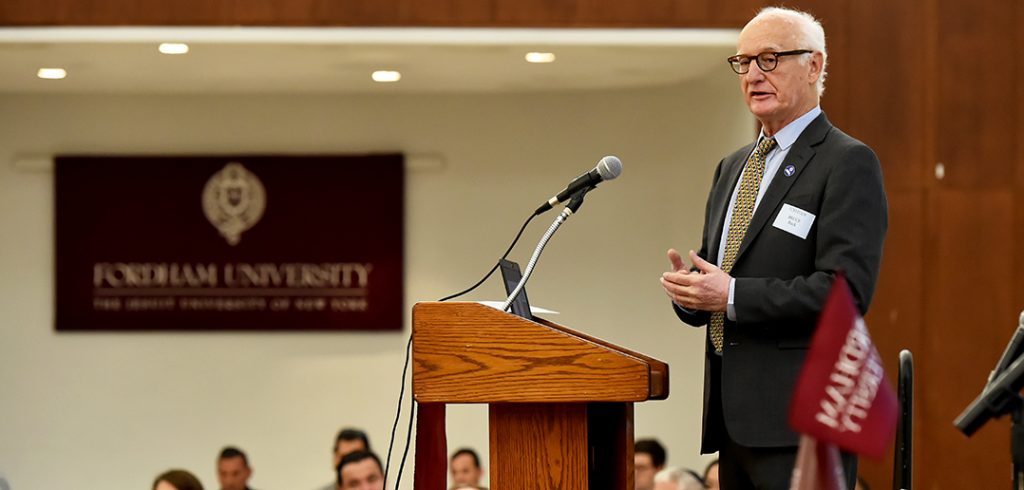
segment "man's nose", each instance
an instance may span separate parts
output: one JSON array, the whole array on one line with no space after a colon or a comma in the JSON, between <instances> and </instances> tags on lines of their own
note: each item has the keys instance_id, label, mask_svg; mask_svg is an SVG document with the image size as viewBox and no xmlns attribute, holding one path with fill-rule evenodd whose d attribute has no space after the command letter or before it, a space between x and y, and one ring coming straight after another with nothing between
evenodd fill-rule
<instances>
[{"instance_id":1,"label":"man's nose","mask_svg":"<svg viewBox=\"0 0 1024 490\"><path fill-rule=\"evenodd\" d=\"M761 70L757 63L752 61L748 66L749 66L748 72L745 74L743 76L748 83L764 80L765 76L765 72Z\"/></svg>"}]
</instances>

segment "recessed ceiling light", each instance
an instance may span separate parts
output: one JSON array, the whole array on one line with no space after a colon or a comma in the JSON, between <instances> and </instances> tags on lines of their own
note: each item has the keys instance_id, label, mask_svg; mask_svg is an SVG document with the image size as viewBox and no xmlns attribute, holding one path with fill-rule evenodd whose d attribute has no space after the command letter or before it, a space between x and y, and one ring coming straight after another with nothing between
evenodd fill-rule
<instances>
[{"instance_id":1,"label":"recessed ceiling light","mask_svg":"<svg viewBox=\"0 0 1024 490\"><path fill-rule=\"evenodd\" d=\"M532 63L550 63L556 60L554 53L546 52L530 52L525 55L525 61Z\"/></svg>"},{"instance_id":2,"label":"recessed ceiling light","mask_svg":"<svg viewBox=\"0 0 1024 490\"><path fill-rule=\"evenodd\" d=\"M401 76L400 72L396 71L379 70L372 73L372 79L377 82L385 83L392 82L396 82L400 80Z\"/></svg>"},{"instance_id":3,"label":"recessed ceiling light","mask_svg":"<svg viewBox=\"0 0 1024 490\"><path fill-rule=\"evenodd\" d=\"M189 45L182 43L163 43L159 45L159 51L164 54L185 54L189 52Z\"/></svg>"},{"instance_id":4,"label":"recessed ceiling light","mask_svg":"<svg viewBox=\"0 0 1024 490\"><path fill-rule=\"evenodd\" d=\"M37 73L37 77L43 79L48 79L55 80L64 79L67 74L65 70L61 68L40 68Z\"/></svg>"}]
</instances>

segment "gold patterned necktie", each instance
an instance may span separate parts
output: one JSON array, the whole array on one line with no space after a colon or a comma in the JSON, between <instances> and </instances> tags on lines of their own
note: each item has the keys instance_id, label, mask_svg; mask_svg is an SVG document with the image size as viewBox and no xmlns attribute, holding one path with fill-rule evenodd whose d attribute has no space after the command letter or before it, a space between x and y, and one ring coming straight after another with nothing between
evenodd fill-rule
<instances>
[{"instance_id":1,"label":"gold patterned necktie","mask_svg":"<svg viewBox=\"0 0 1024 490\"><path fill-rule=\"evenodd\" d=\"M776 141L772 138L763 138L748 159L743 172L739 189L732 211L731 221L729 225L725 249L720 267L725 273L730 273L734 264L740 245L744 238L753 214L759 189L765 170L767 154L774 148ZM724 312L713 312L710 319L710 336L716 353L721 353L723 349Z\"/></svg>"}]
</instances>

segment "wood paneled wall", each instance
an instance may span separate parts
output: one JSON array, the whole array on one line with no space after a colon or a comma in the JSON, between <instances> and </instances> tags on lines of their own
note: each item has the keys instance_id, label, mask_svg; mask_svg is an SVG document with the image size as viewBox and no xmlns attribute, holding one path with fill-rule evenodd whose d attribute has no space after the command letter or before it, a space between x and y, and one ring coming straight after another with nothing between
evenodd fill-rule
<instances>
[{"instance_id":1,"label":"wood paneled wall","mask_svg":"<svg viewBox=\"0 0 1024 490\"><path fill-rule=\"evenodd\" d=\"M890 204L891 222L878 289L867 321L893 379L899 349L911 348L916 360L915 488L930 489L1001 488L1010 484L1008 421L992 422L969 440L953 428L952 419L975 397L1013 330L1024 301L1024 94L1024 3L1017 0L922 0L916 3L875 0L797 0L784 3L812 12L823 20L829 41L830 75L823 106L835 124L875 148L883 163ZM741 27L765 1L754 0L370 0L6 0L0 3L0 24L11 26L56 25L197 25L553 27ZM862 462L862 472L876 489L891 487L891 460L879 463ZM935 175L938 162L946 169L942 180Z\"/></svg>"},{"instance_id":2,"label":"wood paneled wall","mask_svg":"<svg viewBox=\"0 0 1024 490\"><path fill-rule=\"evenodd\" d=\"M11 25L199 25L328 26L498 26L566 27L615 26L627 27L650 26L734 26L743 23L761 2L750 0L633 0L629 2L618 0L4 0L0 5L0 24Z\"/></svg>"}]
</instances>

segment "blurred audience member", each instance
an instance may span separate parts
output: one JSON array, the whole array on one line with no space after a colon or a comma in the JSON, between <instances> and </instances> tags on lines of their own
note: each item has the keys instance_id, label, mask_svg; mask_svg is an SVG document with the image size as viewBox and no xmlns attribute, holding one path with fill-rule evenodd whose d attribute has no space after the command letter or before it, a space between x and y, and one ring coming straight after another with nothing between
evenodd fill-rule
<instances>
[{"instance_id":1,"label":"blurred audience member","mask_svg":"<svg viewBox=\"0 0 1024 490\"><path fill-rule=\"evenodd\" d=\"M246 454L238 448L229 446L224 448L220 454L217 463L217 469L218 479L222 490L251 490L248 486L248 481L252 473Z\"/></svg>"},{"instance_id":2,"label":"blurred audience member","mask_svg":"<svg viewBox=\"0 0 1024 490\"><path fill-rule=\"evenodd\" d=\"M466 488L486 490L486 487L480 487L480 481L483 472L481 466L479 457L475 451L469 448L461 448L452 455L450 463L450 471L453 484L452 490Z\"/></svg>"},{"instance_id":3,"label":"blurred audience member","mask_svg":"<svg viewBox=\"0 0 1024 490\"><path fill-rule=\"evenodd\" d=\"M635 442L634 453L635 490L654 490L654 477L657 472L662 470L666 462L666 453L664 448L656 439L642 439Z\"/></svg>"},{"instance_id":4,"label":"blurred audience member","mask_svg":"<svg viewBox=\"0 0 1024 490\"><path fill-rule=\"evenodd\" d=\"M350 452L342 458L337 468L337 489L342 490L384 490L383 473L383 468L378 457L371 452L365 451Z\"/></svg>"},{"instance_id":5,"label":"blurred audience member","mask_svg":"<svg viewBox=\"0 0 1024 490\"><path fill-rule=\"evenodd\" d=\"M370 452L371 448L367 436L363 430L352 428L345 428L340 430L335 439L334 450L335 466L341 463L341 459L346 455L358 451Z\"/></svg>"},{"instance_id":6,"label":"blurred audience member","mask_svg":"<svg viewBox=\"0 0 1024 490\"><path fill-rule=\"evenodd\" d=\"M174 469L166 472L158 476L154 481L152 490L204 490L202 485L198 479L192 474L187 471L178 469Z\"/></svg>"},{"instance_id":7,"label":"blurred audience member","mask_svg":"<svg viewBox=\"0 0 1024 490\"><path fill-rule=\"evenodd\" d=\"M332 457L332 469L336 471L343 457L350 453L358 451L371 451L370 444L364 431L353 428L343 428L338 433L334 441ZM322 487L317 490L337 490L337 483L333 482Z\"/></svg>"},{"instance_id":8,"label":"blurred audience member","mask_svg":"<svg viewBox=\"0 0 1024 490\"><path fill-rule=\"evenodd\" d=\"M719 479L719 460L715 459L706 467L703 478L705 488L709 490L720 490Z\"/></svg>"},{"instance_id":9,"label":"blurred audience member","mask_svg":"<svg viewBox=\"0 0 1024 490\"><path fill-rule=\"evenodd\" d=\"M677 467L670 467L662 470L657 473L654 478L655 485L654 490L703 490L704 486L700 476L693 471L685 468Z\"/></svg>"}]
</instances>

